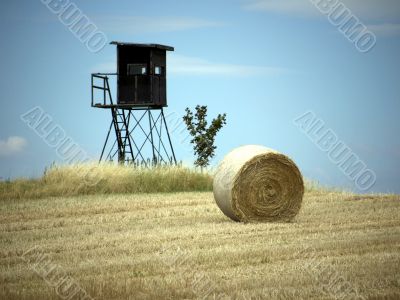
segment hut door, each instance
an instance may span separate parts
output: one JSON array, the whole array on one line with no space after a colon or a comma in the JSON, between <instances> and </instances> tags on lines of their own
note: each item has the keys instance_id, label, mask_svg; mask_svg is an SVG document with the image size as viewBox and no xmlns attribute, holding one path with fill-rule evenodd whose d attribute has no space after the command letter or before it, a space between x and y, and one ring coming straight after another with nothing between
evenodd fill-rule
<instances>
[{"instance_id":1,"label":"hut door","mask_svg":"<svg viewBox=\"0 0 400 300\"><path fill-rule=\"evenodd\" d=\"M153 91L152 98L155 105L156 103L156 105L160 104L160 87L159 89L160 84L160 80L159 76L152 76L152 93Z\"/></svg>"}]
</instances>

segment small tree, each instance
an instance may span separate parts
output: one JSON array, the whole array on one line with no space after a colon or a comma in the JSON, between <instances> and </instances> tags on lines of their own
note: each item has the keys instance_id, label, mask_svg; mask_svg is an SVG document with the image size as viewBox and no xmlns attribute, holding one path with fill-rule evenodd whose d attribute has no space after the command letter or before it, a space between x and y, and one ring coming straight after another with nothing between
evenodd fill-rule
<instances>
[{"instance_id":1,"label":"small tree","mask_svg":"<svg viewBox=\"0 0 400 300\"><path fill-rule=\"evenodd\" d=\"M208 166L211 158L215 155L216 146L214 146L215 138L217 133L226 123L226 114L219 114L216 118L212 120L211 125L207 128L208 123L206 119L207 115L207 106L196 105L196 112L194 116L193 115L189 108L186 108L186 114L183 118L184 121L190 134L194 138L190 141L194 146L194 152L197 158L194 164L199 167L203 168Z\"/></svg>"}]
</instances>

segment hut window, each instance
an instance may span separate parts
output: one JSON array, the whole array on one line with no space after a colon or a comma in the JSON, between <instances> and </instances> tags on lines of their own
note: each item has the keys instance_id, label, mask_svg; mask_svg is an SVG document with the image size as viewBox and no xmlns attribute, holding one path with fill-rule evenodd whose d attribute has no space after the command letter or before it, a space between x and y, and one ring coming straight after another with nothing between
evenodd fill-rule
<instances>
[{"instance_id":1,"label":"hut window","mask_svg":"<svg viewBox=\"0 0 400 300\"><path fill-rule=\"evenodd\" d=\"M154 70L154 74L157 75L164 75L164 67L160 66L155 66Z\"/></svg>"},{"instance_id":2,"label":"hut window","mask_svg":"<svg viewBox=\"0 0 400 300\"><path fill-rule=\"evenodd\" d=\"M127 67L127 75L146 75L147 73L147 69L146 65L142 64L128 64Z\"/></svg>"}]
</instances>

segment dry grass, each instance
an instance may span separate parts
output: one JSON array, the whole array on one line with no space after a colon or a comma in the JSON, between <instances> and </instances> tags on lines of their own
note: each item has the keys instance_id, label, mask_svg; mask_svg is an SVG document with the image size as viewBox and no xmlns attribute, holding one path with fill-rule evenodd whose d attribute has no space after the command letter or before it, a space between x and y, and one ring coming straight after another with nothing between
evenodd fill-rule
<instances>
[{"instance_id":1,"label":"dry grass","mask_svg":"<svg viewBox=\"0 0 400 300\"><path fill-rule=\"evenodd\" d=\"M0 199L0 299L58 299L56 291L31 269L32 264L21 258L21 254L36 245L95 299L194 299L202 297L194 277L231 299L334 299L347 299L342 292L357 290L364 299L400 299L400 201L399 196L363 196L312 189L306 192L302 209L293 223L248 224L236 223L225 217L215 204L210 192L159 194L128 194L10 200Z\"/></svg>"},{"instance_id":2,"label":"dry grass","mask_svg":"<svg viewBox=\"0 0 400 300\"><path fill-rule=\"evenodd\" d=\"M39 198L54 196L70 196L100 194L131 193L179 192L190 191L212 191L212 176L206 172L201 172L197 170L179 166L163 166L150 168L127 166L123 166L107 163L100 164L94 163L76 165L54 166L45 171L44 175L38 179L19 179L7 182L0 182L0 196L8 199Z\"/></svg>"}]
</instances>

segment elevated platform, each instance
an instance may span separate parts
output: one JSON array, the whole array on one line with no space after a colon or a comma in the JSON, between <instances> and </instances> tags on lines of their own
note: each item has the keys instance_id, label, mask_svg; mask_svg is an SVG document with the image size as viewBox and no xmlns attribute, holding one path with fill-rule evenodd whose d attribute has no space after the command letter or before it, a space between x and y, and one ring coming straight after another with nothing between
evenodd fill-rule
<instances>
[{"instance_id":1,"label":"elevated platform","mask_svg":"<svg viewBox=\"0 0 400 300\"><path fill-rule=\"evenodd\" d=\"M93 73L91 76L91 106L95 108L99 108L108 109L112 108L119 109L136 109L134 110L143 109L160 109L168 106L165 104L158 104L149 102L133 103L118 103L118 101L114 101L111 91L110 82L109 83L110 76L117 76L117 73Z\"/></svg>"},{"instance_id":2,"label":"elevated platform","mask_svg":"<svg viewBox=\"0 0 400 300\"><path fill-rule=\"evenodd\" d=\"M119 104L114 102L111 91L109 81L109 76L115 76L115 73L94 73L92 76L92 99L91 106L95 108L110 109L112 118L104 145L100 157L100 161L105 160L113 161L116 157L120 164L132 164L148 166L160 164L175 164L177 163L163 109L166 105L156 105L149 103L139 103ZM110 139L110 135L114 127L115 138L113 143ZM151 158L146 158L146 153L151 153Z\"/></svg>"},{"instance_id":3,"label":"elevated platform","mask_svg":"<svg viewBox=\"0 0 400 300\"><path fill-rule=\"evenodd\" d=\"M153 109L160 109L168 106L165 106L167 105L162 106L138 104L106 104L96 103L91 106L95 108L111 109L109 108L122 109L142 110Z\"/></svg>"}]
</instances>

